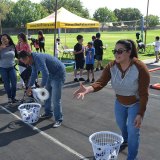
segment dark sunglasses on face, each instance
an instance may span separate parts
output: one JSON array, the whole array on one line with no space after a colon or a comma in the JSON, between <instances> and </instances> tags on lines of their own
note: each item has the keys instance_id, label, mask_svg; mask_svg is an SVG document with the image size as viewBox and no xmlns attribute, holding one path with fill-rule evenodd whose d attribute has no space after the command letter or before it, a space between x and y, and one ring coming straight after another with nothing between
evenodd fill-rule
<instances>
[{"instance_id":1,"label":"dark sunglasses on face","mask_svg":"<svg viewBox=\"0 0 160 160\"><path fill-rule=\"evenodd\" d=\"M113 51L112 49L113 54L117 54L120 55L125 51L126 51L128 50L118 49L119 50L114 49Z\"/></svg>"}]
</instances>

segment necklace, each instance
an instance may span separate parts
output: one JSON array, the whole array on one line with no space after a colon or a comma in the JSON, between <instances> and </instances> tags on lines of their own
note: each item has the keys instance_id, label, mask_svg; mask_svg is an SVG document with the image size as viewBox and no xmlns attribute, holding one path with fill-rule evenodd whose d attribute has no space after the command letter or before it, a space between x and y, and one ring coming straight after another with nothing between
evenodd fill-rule
<instances>
[{"instance_id":1,"label":"necklace","mask_svg":"<svg viewBox=\"0 0 160 160\"><path fill-rule=\"evenodd\" d=\"M125 75L125 72L123 73L124 75L121 81L120 82L120 86L122 84L125 78L128 74L130 71L130 67L127 68L129 68L128 71L126 69L127 73ZM118 72L120 72L118 68L117 68L115 76L113 82L117 81L116 80L116 78L118 74ZM121 71L121 73L122 73L122 72Z\"/></svg>"}]
</instances>

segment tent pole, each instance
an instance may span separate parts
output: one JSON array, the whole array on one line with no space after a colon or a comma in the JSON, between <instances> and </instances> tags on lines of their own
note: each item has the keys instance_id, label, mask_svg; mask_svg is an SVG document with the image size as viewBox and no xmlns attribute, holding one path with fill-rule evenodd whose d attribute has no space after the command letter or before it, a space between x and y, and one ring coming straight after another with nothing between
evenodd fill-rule
<instances>
[{"instance_id":1,"label":"tent pole","mask_svg":"<svg viewBox=\"0 0 160 160\"><path fill-rule=\"evenodd\" d=\"M27 37L29 37L28 32L28 28L26 31Z\"/></svg>"},{"instance_id":2,"label":"tent pole","mask_svg":"<svg viewBox=\"0 0 160 160\"><path fill-rule=\"evenodd\" d=\"M60 40L60 34L61 30L62 29L58 28L58 37Z\"/></svg>"},{"instance_id":3,"label":"tent pole","mask_svg":"<svg viewBox=\"0 0 160 160\"><path fill-rule=\"evenodd\" d=\"M99 26L98 31L100 34L100 28Z\"/></svg>"},{"instance_id":4,"label":"tent pole","mask_svg":"<svg viewBox=\"0 0 160 160\"><path fill-rule=\"evenodd\" d=\"M53 55L55 56L56 42L56 33L57 25L56 27L57 21L57 0L56 0L55 9L55 21L54 34L54 50Z\"/></svg>"},{"instance_id":5,"label":"tent pole","mask_svg":"<svg viewBox=\"0 0 160 160\"><path fill-rule=\"evenodd\" d=\"M145 43L144 44L146 45L147 38L147 34L148 24L148 16L149 4L149 0L147 2L147 11L146 18L146 22L145 35Z\"/></svg>"}]
</instances>

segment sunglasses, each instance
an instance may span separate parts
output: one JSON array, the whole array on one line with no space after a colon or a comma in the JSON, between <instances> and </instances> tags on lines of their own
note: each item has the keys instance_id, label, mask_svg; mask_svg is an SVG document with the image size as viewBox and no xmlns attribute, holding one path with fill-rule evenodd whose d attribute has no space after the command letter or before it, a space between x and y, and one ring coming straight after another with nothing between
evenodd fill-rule
<instances>
[{"instance_id":1,"label":"sunglasses","mask_svg":"<svg viewBox=\"0 0 160 160\"><path fill-rule=\"evenodd\" d=\"M114 49L113 51L112 49L113 54L116 54L121 55L124 51L128 51L127 50L117 49L119 50Z\"/></svg>"}]
</instances>

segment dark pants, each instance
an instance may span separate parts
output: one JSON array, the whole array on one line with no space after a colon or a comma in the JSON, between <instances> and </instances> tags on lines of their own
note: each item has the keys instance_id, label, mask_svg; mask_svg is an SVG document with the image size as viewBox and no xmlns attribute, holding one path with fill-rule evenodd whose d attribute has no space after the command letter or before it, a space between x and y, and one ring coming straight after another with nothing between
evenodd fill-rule
<instances>
[{"instance_id":1,"label":"dark pants","mask_svg":"<svg viewBox=\"0 0 160 160\"><path fill-rule=\"evenodd\" d=\"M39 43L39 48L41 53L42 51L42 49L45 54L45 43Z\"/></svg>"}]
</instances>

